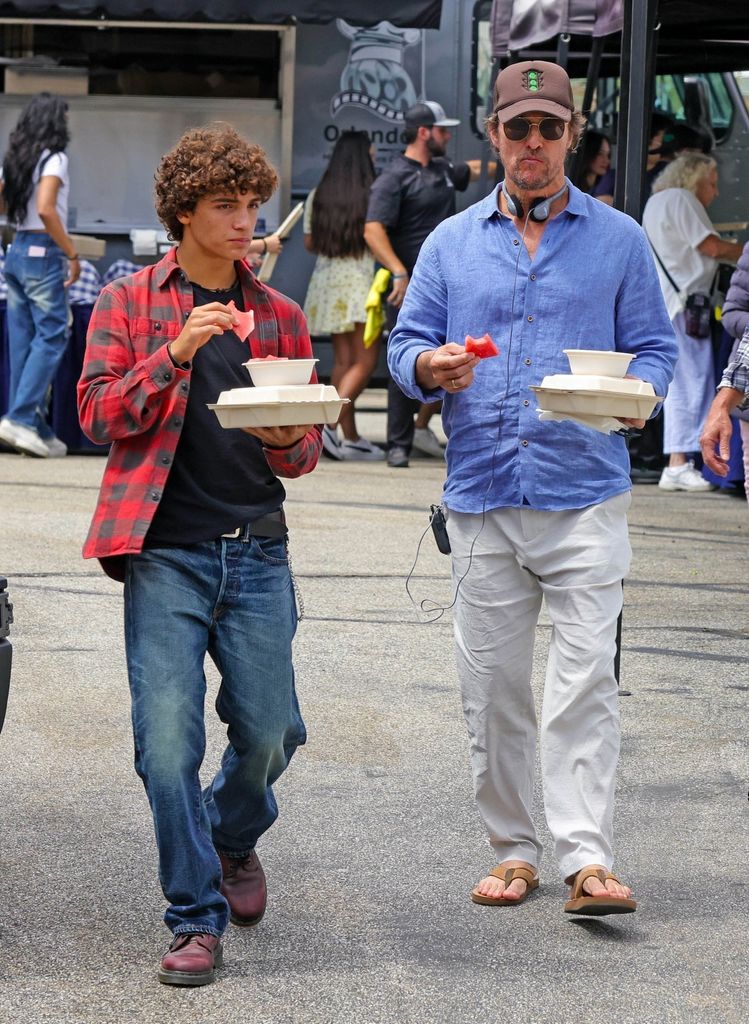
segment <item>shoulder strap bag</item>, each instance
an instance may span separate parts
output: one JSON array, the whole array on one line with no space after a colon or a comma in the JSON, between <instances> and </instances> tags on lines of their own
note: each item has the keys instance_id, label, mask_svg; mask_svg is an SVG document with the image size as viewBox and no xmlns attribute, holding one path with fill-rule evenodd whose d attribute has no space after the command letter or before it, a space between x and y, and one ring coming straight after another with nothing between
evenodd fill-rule
<instances>
[{"instance_id":1,"label":"shoulder strap bag","mask_svg":"<svg viewBox=\"0 0 749 1024\"><path fill-rule=\"evenodd\" d=\"M671 286L678 296L684 308L684 329L689 336L702 340L711 338L711 327L712 305L710 293L694 292L687 295L678 286L664 264L647 233L645 233L652 251L659 265ZM714 277L711 293L715 283Z\"/></svg>"}]
</instances>

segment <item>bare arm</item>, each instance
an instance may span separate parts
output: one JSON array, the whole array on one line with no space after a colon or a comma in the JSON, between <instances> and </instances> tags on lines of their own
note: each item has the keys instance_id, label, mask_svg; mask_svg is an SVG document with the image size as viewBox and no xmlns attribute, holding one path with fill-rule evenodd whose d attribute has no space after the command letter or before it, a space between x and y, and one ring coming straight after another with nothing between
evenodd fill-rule
<instances>
[{"instance_id":1,"label":"bare arm","mask_svg":"<svg viewBox=\"0 0 749 1024\"><path fill-rule=\"evenodd\" d=\"M470 170L470 181L474 182L479 180L481 176L481 168L482 162L479 158L465 161ZM487 165L487 177L492 180L496 175L497 166L496 161L489 161Z\"/></svg>"},{"instance_id":2,"label":"bare arm","mask_svg":"<svg viewBox=\"0 0 749 1024\"><path fill-rule=\"evenodd\" d=\"M402 304L408 284L408 275L406 269L395 253L390 242L386 229L381 222L373 221L368 221L365 225L364 235L366 243L378 262L391 272L393 276L393 285L387 301L398 307Z\"/></svg>"},{"instance_id":3,"label":"bare arm","mask_svg":"<svg viewBox=\"0 0 749 1024\"><path fill-rule=\"evenodd\" d=\"M407 274L406 269L393 250L387 231L382 223L375 221L368 221L365 225L364 233L365 241L376 259L394 275Z\"/></svg>"},{"instance_id":4,"label":"bare arm","mask_svg":"<svg viewBox=\"0 0 749 1024\"><path fill-rule=\"evenodd\" d=\"M744 392L733 388L723 387L718 392L707 415L700 442L703 459L708 468L720 476L726 476L729 468L730 444L733 428L730 413L746 397Z\"/></svg>"},{"instance_id":5,"label":"bare arm","mask_svg":"<svg viewBox=\"0 0 749 1024\"><path fill-rule=\"evenodd\" d=\"M266 252L273 253L279 253L282 249L282 240L276 233L262 238L255 239L250 243L249 252L254 255L265 255Z\"/></svg>"},{"instance_id":6,"label":"bare arm","mask_svg":"<svg viewBox=\"0 0 749 1024\"><path fill-rule=\"evenodd\" d=\"M67 233L57 212L56 205L57 196L62 183L60 179L53 175L45 175L40 178L37 196L37 211L45 229L52 239L63 251L70 262L70 272L65 284L70 285L80 276L80 260L75 251L74 243Z\"/></svg>"},{"instance_id":7,"label":"bare arm","mask_svg":"<svg viewBox=\"0 0 749 1024\"><path fill-rule=\"evenodd\" d=\"M725 241L721 239L716 235L710 235L697 246L697 250L702 254L709 258L721 260L737 261L741 255L743 248L742 244L735 242Z\"/></svg>"}]
</instances>

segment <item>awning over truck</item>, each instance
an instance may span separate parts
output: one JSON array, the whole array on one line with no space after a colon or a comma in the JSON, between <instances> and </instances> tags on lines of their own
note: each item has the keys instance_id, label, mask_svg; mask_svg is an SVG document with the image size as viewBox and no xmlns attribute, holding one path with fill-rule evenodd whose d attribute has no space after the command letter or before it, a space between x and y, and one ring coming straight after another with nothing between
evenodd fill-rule
<instances>
[{"instance_id":1,"label":"awning over truck","mask_svg":"<svg viewBox=\"0 0 749 1024\"><path fill-rule=\"evenodd\" d=\"M548 59L555 59L553 53L559 36L569 36L571 40L567 57L568 68L573 75L584 75L590 44L584 37L605 38L606 44L602 54L602 73L616 75L619 56L618 38L612 38L623 29L625 3L633 6L631 0L493 0L491 19L492 54L495 60L506 60L510 54L539 57L549 50ZM659 0L656 6L658 49L657 67L659 71L736 70L749 67L749 4L747 0L717 4L712 0Z\"/></svg>"},{"instance_id":2,"label":"awning over truck","mask_svg":"<svg viewBox=\"0 0 749 1024\"><path fill-rule=\"evenodd\" d=\"M621 30L623 22L622 0L569 0L565 4L555 0L493 0L491 34L493 57L500 58L507 56L510 51L524 50L562 33L602 36Z\"/></svg>"},{"instance_id":3,"label":"awning over truck","mask_svg":"<svg viewBox=\"0 0 749 1024\"><path fill-rule=\"evenodd\" d=\"M0 17L53 18L104 18L113 20L176 21L208 21L239 24L285 24L296 20L302 23L327 23L341 17L360 26L376 24L384 20L401 27L439 28L441 12L441 0L350 0L258 0L182 0L178 4L173 0L58 0L14 0L14 2L0 2Z\"/></svg>"}]
</instances>

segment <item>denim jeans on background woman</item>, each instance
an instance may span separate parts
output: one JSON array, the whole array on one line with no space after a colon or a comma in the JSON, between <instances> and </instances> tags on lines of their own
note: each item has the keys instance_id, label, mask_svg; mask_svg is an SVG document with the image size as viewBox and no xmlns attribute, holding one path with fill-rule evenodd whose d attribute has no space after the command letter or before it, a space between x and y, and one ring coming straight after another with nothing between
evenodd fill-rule
<instances>
[{"instance_id":1,"label":"denim jeans on background woman","mask_svg":"<svg viewBox=\"0 0 749 1024\"><path fill-rule=\"evenodd\" d=\"M284 539L254 538L224 539L182 547L152 549L129 557L125 586L125 639L132 704L136 770L144 783L154 819L162 888L170 904L164 920L173 932L207 932L221 936L229 921L229 907L220 892L221 872L216 847L233 857L246 855L279 814L271 786L286 767L297 746L305 742L306 735L295 692L291 647L298 617ZM202 793L199 772L205 751L204 699L206 690L204 659L207 651L223 677L215 705L220 718L228 725L228 743L219 772Z\"/></svg>"},{"instance_id":2,"label":"denim jeans on background woman","mask_svg":"<svg viewBox=\"0 0 749 1024\"><path fill-rule=\"evenodd\" d=\"M68 339L68 313L67 294L64 286L66 262L62 251L45 232L20 231L16 233L5 259L5 275L8 289L7 306L8 339L10 362L10 386L6 416L11 421L36 430L42 438L53 436L44 416L48 390L66 350Z\"/></svg>"}]
</instances>

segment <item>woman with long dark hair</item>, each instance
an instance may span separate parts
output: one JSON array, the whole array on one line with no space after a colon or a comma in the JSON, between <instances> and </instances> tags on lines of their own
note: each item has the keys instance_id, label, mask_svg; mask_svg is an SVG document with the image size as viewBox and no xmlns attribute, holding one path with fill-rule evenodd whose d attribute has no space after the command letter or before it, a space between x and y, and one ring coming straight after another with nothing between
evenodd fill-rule
<instances>
[{"instance_id":1,"label":"woman with long dark hair","mask_svg":"<svg viewBox=\"0 0 749 1024\"><path fill-rule=\"evenodd\" d=\"M0 423L0 441L17 450L40 457L65 455L65 445L54 436L45 419L46 395L67 345L67 308L66 287L80 275L80 262L73 242L66 230L69 187L68 158L65 151L69 140L66 102L57 96L42 92L28 103L11 134L2 167L2 193L8 224L17 230L6 257L5 274L8 289L7 312L10 360L10 386L8 411Z\"/></svg>"},{"instance_id":2,"label":"woman with long dark hair","mask_svg":"<svg viewBox=\"0 0 749 1024\"><path fill-rule=\"evenodd\" d=\"M384 458L384 451L357 433L353 403L367 384L377 363L379 342L367 348L363 345L366 314L365 302L374 276L374 259L364 241L364 228L370 188L375 175L367 132L344 131L337 141L327 168L317 188L311 192L305 205L304 237L306 247L318 256L309 284L304 309L312 335L330 334L334 353L331 381L341 396L350 400L338 419L344 438L340 441L335 424L323 427L323 442L326 453L336 459L380 460Z\"/></svg>"},{"instance_id":3,"label":"woman with long dark hair","mask_svg":"<svg viewBox=\"0 0 749 1024\"><path fill-rule=\"evenodd\" d=\"M609 205L613 205L614 175L610 168L611 162L611 148L609 139L604 133L593 129L586 129L577 158L579 170L575 176L575 184L583 191Z\"/></svg>"}]
</instances>

